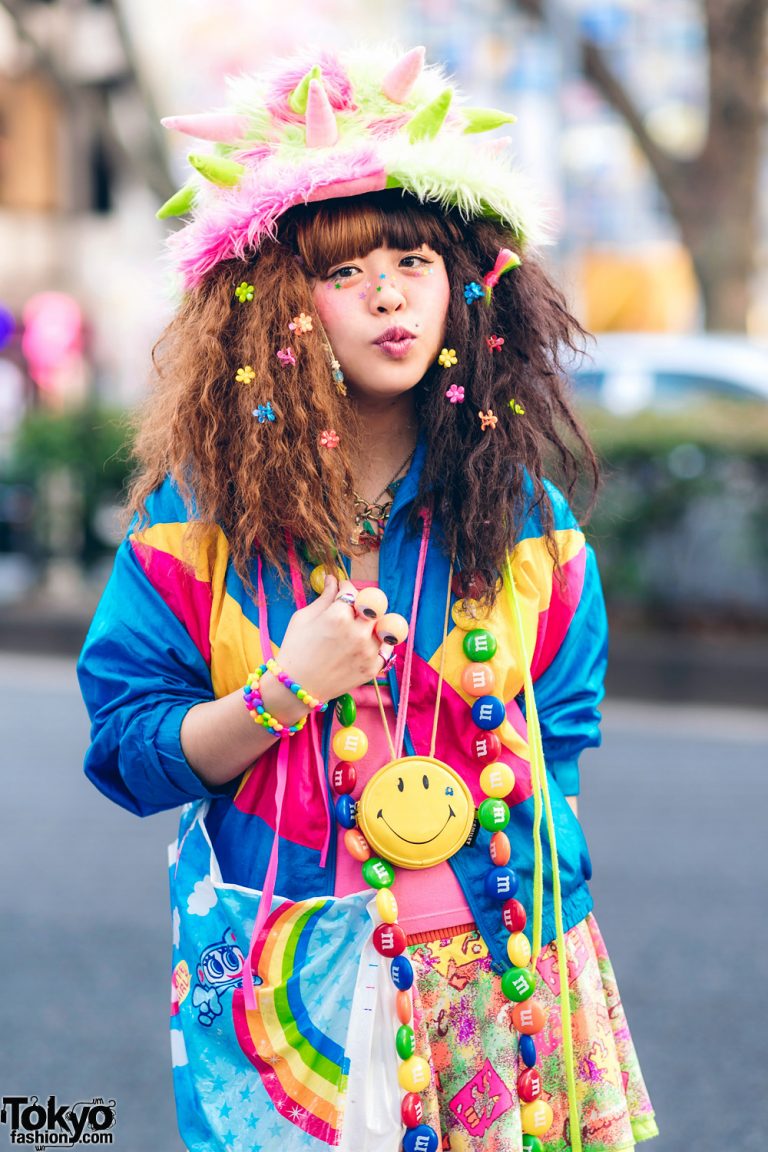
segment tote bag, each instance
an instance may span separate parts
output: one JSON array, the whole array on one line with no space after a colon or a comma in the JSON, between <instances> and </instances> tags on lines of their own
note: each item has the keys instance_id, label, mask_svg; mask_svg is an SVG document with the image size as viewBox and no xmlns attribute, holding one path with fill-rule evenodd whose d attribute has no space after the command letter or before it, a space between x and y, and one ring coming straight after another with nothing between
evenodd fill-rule
<instances>
[{"instance_id":1,"label":"tote bag","mask_svg":"<svg viewBox=\"0 0 768 1152\"><path fill-rule=\"evenodd\" d=\"M223 882L205 823L209 802L202 800L183 808L178 838L169 848L173 943L171 1014L171 1048L179 1130L189 1152L257 1152L261 1149L300 1152L338 1146L346 1152L397 1152L402 1131L397 1076L395 990L382 959L371 945L371 929L378 920L370 889L344 897L318 897L295 902L275 896L251 952L255 1008L248 1009L243 993L244 963L262 896L258 890Z\"/></svg>"}]
</instances>

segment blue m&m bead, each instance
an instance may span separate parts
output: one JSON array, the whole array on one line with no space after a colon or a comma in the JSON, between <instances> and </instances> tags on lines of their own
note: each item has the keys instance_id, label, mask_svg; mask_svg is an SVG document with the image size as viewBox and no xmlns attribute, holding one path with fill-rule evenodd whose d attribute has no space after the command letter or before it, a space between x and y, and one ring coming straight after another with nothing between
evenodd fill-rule
<instances>
[{"instance_id":1,"label":"blue m&m bead","mask_svg":"<svg viewBox=\"0 0 768 1152\"><path fill-rule=\"evenodd\" d=\"M504 866L491 869L485 876L485 891L490 898L504 901L515 895L518 887L518 879L514 870L509 867Z\"/></svg>"},{"instance_id":2,"label":"blue m&m bead","mask_svg":"<svg viewBox=\"0 0 768 1152\"><path fill-rule=\"evenodd\" d=\"M406 991L412 987L414 976L412 964L405 954L400 954L392 959L390 970L391 979L396 988L401 991Z\"/></svg>"},{"instance_id":3,"label":"blue m&m bead","mask_svg":"<svg viewBox=\"0 0 768 1152\"><path fill-rule=\"evenodd\" d=\"M356 803L349 794L344 794L337 799L335 807L336 816L337 820L344 828L349 829L355 828L357 823L356 814Z\"/></svg>"},{"instance_id":4,"label":"blue m&m bead","mask_svg":"<svg viewBox=\"0 0 768 1152\"><path fill-rule=\"evenodd\" d=\"M520 1034L519 1041L519 1050L521 1058L527 1067L531 1068L535 1066L537 1055L535 1041L532 1035Z\"/></svg>"},{"instance_id":5,"label":"blue m&m bead","mask_svg":"<svg viewBox=\"0 0 768 1152\"><path fill-rule=\"evenodd\" d=\"M431 1126L423 1124L413 1128L407 1129L402 1140L403 1152L436 1152L439 1142L437 1134Z\"/></svg>"},{"instance_id":6,"label":"blue m&m bead","mask_svg":"<svg viewBox=\"0 0 768 1152\"><path fill-rule=\"evenodd\" d=\"M472 706L471 711L473 722L481 729L490 731L499 728L506 718L506 710L503 700L490 694L476 699Z\"/></svg>"}]
</instances>

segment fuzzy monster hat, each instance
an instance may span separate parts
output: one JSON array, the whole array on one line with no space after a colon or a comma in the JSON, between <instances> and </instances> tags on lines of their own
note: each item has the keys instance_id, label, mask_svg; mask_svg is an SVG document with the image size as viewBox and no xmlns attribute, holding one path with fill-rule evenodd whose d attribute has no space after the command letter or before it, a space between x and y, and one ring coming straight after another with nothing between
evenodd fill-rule
<instances>
[{"instance_id":1,"label":"fuzzy monster hat","mask_svg":"<svg viewBox=\"0 0 768 1152\"><path fill-rule=\"evenodd\" d=\"M502 111L466 106L440 66L425 65L425 50L419 46L400 56L395 50L379 47L335 52L305 52L273 64L257 75L244 75L227 80L231 106L225 111L164 118L164 127L213 143L213 150L187 157L195 172L190 181L158 210L158 217L188 216L190 220L167 240L185 289L191 289L221 260L246 257L268 235L274 235L277 218L294 205L394 188L402 189L420 200L457 208L465 218L494 217L515 231L522 244L542 242L541 209L526 182L513 168L506 153L508 138L481 141L476 135L515 121L515 117Z\"/></svg>"}]
</instances>

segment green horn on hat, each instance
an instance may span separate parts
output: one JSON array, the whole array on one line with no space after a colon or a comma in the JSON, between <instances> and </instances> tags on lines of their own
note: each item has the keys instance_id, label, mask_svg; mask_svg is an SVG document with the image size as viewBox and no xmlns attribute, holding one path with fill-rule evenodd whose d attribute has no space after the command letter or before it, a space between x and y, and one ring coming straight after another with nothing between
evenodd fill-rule
<instances>
[{"instance_id":1,"label":"green horn on hat","mask_svg":"<svg viewBox=\"0 0 768 1152\"><path fill-rule=\"evenodd\" d=\"M195 185L187 184L171 196L160 208L156 213L156 218L160 220L183 215L192 209L195 197Z\"/></svg>"},{"instance_id":2,"label":"green horn on hat","mask_svg":"<svg viewBox=\"0 0 768 1152\"><path fill-rule=\"evenodd\" d=\"M505 124L515 123L517 119L513 114L490 108L469 108L465 107L461 109L461 114L464 119L464 133L478 133L492 130Z\"/></svg>"},{"instance_id":3,"label":"green horn on hat","mask_svg":"<svg viewBox=\"0 0 768 1152\"><path fill-rule=\"evenodd\" d=\"M424 139L434 138L438 133L444 122L451 103L453 94L452 89L446 88L437 98L417 112L406 125L406 130L411 143Z\"/></svg>"},{"instance_id":4,"label":"green horn on hat","mask_svg":"<svg viewBox=\"0 0 768 1152\"><path fill-rule=\"evenodd\" d=\"M189 163L206 179L212 183L224 187L236 185L246 169L243 165L235 161L213 155L189 154L188 159Z\"/></svg>"},{"instance_id":5,"label":"green horn on hat","mask_svg":"<svg viewBox=\"0 0 768 1152\"><path fill-rule=\"evenodd\" d=\"M295 114L303 116L306 112L309 90L310 81L313 79L321 80L322 76L320 66L316 64L306 74L293 91L288 98L288 104L290 108Z\"/></svg>"}]
</instances>

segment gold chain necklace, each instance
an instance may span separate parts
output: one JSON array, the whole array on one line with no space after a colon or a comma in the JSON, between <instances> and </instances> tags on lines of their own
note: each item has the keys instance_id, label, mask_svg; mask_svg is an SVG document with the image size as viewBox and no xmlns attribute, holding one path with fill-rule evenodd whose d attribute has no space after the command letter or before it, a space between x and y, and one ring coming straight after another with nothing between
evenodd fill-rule
<instances>
[{"instance_id":1,"label":"gold chain necklace","mask_svg":"<svg viewBox=\"0 0 768 1152\"><path fill-rule=\"evenodd\" d=\"M372 502L368 501L353 490L354 508L354 526L348 542L352 546L369 552L379 548L394 501L394 494L390 494L387 500L380 499L389 491L409 465L415 453L415 447L396 471L394 475Z\"/></svg>"}]
</instances>

